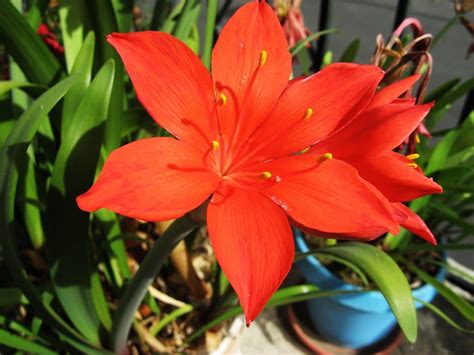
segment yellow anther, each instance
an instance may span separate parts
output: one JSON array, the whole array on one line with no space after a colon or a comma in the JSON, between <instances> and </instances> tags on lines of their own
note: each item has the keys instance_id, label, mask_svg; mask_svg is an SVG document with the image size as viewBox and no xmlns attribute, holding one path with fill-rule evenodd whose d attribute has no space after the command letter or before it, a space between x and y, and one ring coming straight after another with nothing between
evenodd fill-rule
<instances>
[{"instance_id":1,"label":"yellow anther","mask_svg":"<svg viewBox=\"0 0 474 355\"><path fill-rule=\"evenodd\" d=\"M415 140L418 145L421 141L420 138L418 134L415 135Z\"/></svg>"},{"instance_id":2,"label":"yellow anther","mask_svg":"<svg viewBox=\"0 0 474 355\"><path fill-rule=\"evenodd\" d=\"M260 53L259 58L259 66L261 67L266 63L268 54L266 50L262 50Z\"/></svg>"},{"instance_id":3,"label":"yellow anther","mask_svg":"<svg viewBox=\"0 0 474 355\"><path fill-rule=\"evenodd\" d=\"M308 108L305 112L304 119L305 121L311 118L314 112L312 108Z\"/></svg>"},{"instance_id":4,"label":"yellow anther","mask_svg":"<svg viewBox=\"0 0 474 355\"><path fill-rule=\"evenodd\" d=\"M419 158L420 156L419 154L415 153L411 154L410 154L405 157L410 160L415 160Z\"/></svg>"},{"instance_id":5,"label":"yellow anther","mask_svg":"<svg viewBox=\"0 0 474 355\"><path fill-rule=\"evenodd\" d=\"M417 168L418 166L418 164L414 163L406 163L406 165L412 168Z\"/></svg>"},{"instance_id":6,"label":"yellow anther","mask_svg":"<svg viewBox=\"0 0 474 355\"><path fill-rule=\"evenodd\" d=\"M220 144L217 140L213 140L211 143L211 146L212 150L216 151L219 148Z\"/></svg>"},{"instance_id":7,"label":"yellow anther","mask_svg":"<svg viewBox=\"0 0 474 355\"><path fill-rule=\"evenodd\" d=\"M225 94L221 93L220 94L219 104L222 106L225 106L227 102L227 96Z\"/></svg>"},{"instance_id":8,"label":"yellow anther","mask_svg":"<svg viewBox=\"0 0 474 355\"><path fill-rule=\"evenodd\" d=\"M267 171L265 171L261 173L261 177L266 180L270 179L272 176L271 172Z\"/></svg>"},{"instance_id":9,"label":"yellow anther","mask_svg":"<svg viewBox=\"0 0 474 355\"><path fill-rule=\"evenodd\" d=\"M320 155L317 159L317 160L320 164L321 163L327 160L329 160L333 158L333 157L332 153L327 153Z\"/></svg>"}]
</instances>

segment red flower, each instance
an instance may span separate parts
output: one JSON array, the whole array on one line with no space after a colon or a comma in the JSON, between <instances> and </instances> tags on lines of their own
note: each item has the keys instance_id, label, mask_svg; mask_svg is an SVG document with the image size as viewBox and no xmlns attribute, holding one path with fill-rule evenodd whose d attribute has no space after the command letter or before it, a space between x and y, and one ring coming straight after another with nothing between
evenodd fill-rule
<instances>
[{"instance_id":1,"label":"red flower","mask_svg":"<svg viewBox=\"0 0 474 355\"><path fill-rule=\"evenodd\" d=\"M57 38L55 34L50 31L46 24L40 24L38 28L37 33L41 36L43 41L49 46L52 51L58 54L63 54L64 52L64 48L57 40Z\"/></svg>"},{"instance_id":2,"label":"red flower","mask_svg":"<svg viewBox=\"0 0 474 355\"><path fill-rule=\"evenodd\" d=\"M390 201L370 183L360 177L356 169L338 157L340 151L351 150L350 146L329 146L331 150L308 154L294 154L323 140L349 123L355 117L362 117L365 108L379 98L381 94L373 95L384 73L375 66L348 64L335 64L310 77L287 82L291 72L291 60L286 40L276 17L267 3L255 1L240 8L223 30L213 51L212 77L191 50L178 40L164 33L150 32L110 35L108 40L120 54L134 85L138 97L153 118L177 138L153 138L140 140L117 149L109 157L97 181L89 191L77 198L80 208L87 211L107 208L123 215L149 221L157 221L177 218L200 205L212 195L207 211L207 220L210 238L218 261L238 295L249 324L254 319L288 273L294 258L294 245L288 217L302 225L328 233L360 234L374 229L398 233L401 213L395 213ZM389 144L381 144L386 136L377 138L378 126L366 125L361 139L368 135L374 142L368 147L355 147L369 162L382 151L388 154ZM394 137L406 136L407 125L389 104L381 108L373 107L379 118L396 117L390 127ZM416 115L421 116L428 110L428 106L415 106ZM393 189L392 195L406 192Z\"/></svg>"},{"instance_id":3,"label":"red flower","mask_svg":"<svg viewBox=\"0 0 474 355\"><path fill-rule=\"evenodd\" d=\"M317 155L324 151L330 151L338 158L354 166L362 177L378 189L392 204L396 218L403 227L431 243L436 245L436 240L423 220L402 203L425 195L442 192L442 188L432 180L425 176L414 160L418 158L419 154L411 154L404 156L391 150L397 147L415 130L420 126L433 104L415 105L415 99L399 99L398 97L409 89L421 75L416 74L392 84L377 92L370 103L363 112L342 129L329 138L315 145L309 154ZM371 232L365 231L361 237L378 237L383 231L374 228ZM356 233L351 236L360 235Z\"/></svg>"}]
</instances>

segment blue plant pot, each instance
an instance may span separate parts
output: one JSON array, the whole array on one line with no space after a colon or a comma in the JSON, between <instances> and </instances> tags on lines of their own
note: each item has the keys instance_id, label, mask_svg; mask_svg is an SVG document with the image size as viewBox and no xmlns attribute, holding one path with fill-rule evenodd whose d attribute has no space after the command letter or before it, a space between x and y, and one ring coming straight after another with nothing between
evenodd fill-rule
<instances>
[{"instance_id":1,"label":"blue plant pot","mask_svg":"<svg viewBox=\"0 0 474 355\"><path fill-rule=\"evenodd\" d=\"M386 337L397 325L396 319L381 292L377 290L358 294L347 294L315 299L308 301L309 314L314 327L328 340L347 347L358 349L374 344ZM297 265L308 282L316 285L323 290L359 290L359 287L344 282L335 276L314 257L310 256L300 261ZM427 302L432 301L436 294L435 288L429 284L425 285L412 291L413 296ZM294 229L296 249L301 252L308 252L309 249L300 231ZM446 277L446 270L441 268L436 278L441 281ZM421 303L416 302L416 308L424 307Z\"/></svg>"}]
</instances>

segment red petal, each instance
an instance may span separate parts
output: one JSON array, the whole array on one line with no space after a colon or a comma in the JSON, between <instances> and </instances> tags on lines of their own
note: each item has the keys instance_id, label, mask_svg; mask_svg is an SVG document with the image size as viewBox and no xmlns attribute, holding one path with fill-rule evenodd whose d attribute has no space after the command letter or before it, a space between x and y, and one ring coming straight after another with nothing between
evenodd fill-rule
<instances>
[{"instance_id":1,"label":"red petal","mask_svg":"<svg viewBox=\"0 0 474 355\"><path fill-rule=\"evenodd\" d=\"M389 85L385 87L376 93L370 104L368 105L367 109L385 105L391 103L400 96L413 86L416 81L420 78L421 74L416 74L411 76Z\"/></svg>"},{"instance_id":2,"label":"red petal","mask_svg":"<svg viewBox=\"0 0 474 355\"><path fill-rule=\"evenodd\" d=\"M224 139L228 139L234 132L238 120L240 126L239 131L239 136L244 137L254 130L261 121L266 117L273 107L287 84L291 73L291 57L288 50L288 45L278 20L270 6L264 2L254 1L243 6L231 17L222 31L214 48L212 56L212 73L216 86L218 98L221 92L227 96L227 104L218 108L221 128ZM263 65L259 65L262 50L267 52L266 59Z\"/></svg>"},{"instance_id":3,"label":"red petal","mask_svg":"<svg viewBox=\"0 0 474 355\"><path fill-rule=\"evenodd\" d=\"M151 138L137 141L126 145L112 152L106 162L98 179L91 189L77 198L77 202L80 208L86 211L94 211L100 208L105 208L126 216L143 220L154 221L166 220L176 218L201 204L216 188L220 180L218 176L205 168L203 164L203 155L186 143L178 141L173 138Z\"/></svg>"},{"instance_id":4,"label":"red petal","mask_svg":"<svg viewBox=\"0 0 474 355\"><path fill-rule=\"evenodd\" d=\"M420 169L416 169L407 165L413 162L402 155L394 152L388 152L378 157L365 159L358 161L351 161L351 164L358 169L360 175L372 184L386 196L389 201L395 202L408 201L425 195L442 192L441 186L434 182L431 178L427 178Z\"/></svg>"},{"instance_id":5,"label":"red petal","mask_svg":"<svg viewBox=\"0 0 474 355\"><path fill-rule=\"evenodd\" d=\"M123 34L115 33L106 38L113 45L120 55L130 76L139 99L155 121L179 139L208 147L211 140L210 135L211 112L214 104L213 85L210 75L197 56L182 42L165 33L149 31Z\"/></svg>"},{"instance_id":6,"label":"red petal","mask_svg":"<svg viewBox=\"0 0 474 355\"><path fill-rule=\"evenodd\" d=\"M291 218L306 227L326 232L347 234L366 230L370 228L379 227L398 233L399 228L398 224L394 219L392 209L389 202L372 186L359 177L356 170L348 164L334 159L324 162L312 171L306 173L283 176L280 180L264 190L272 199L283 207ZM279 175L277 170L274 175Z\"/></svg>"},{"instance_id":7,"label":"red petal","mask_svg":"<svg viewBox=\"0 0 474 355\"><path fill-rule=\"evenodd\" d=\"M290 223L305 233L314 236L324 238L343 240L369 241L376 239L383 235L387 233L387 229L380 227L374 227L363 230L357 232L349 233L330 233L324 232L304 226L293 220Z\"/></svg>"},{"instance_id":8,"label":"red petal","mask_svg":"<svg viewBox=\"0 0 474 355\"><path fill-rule=\"evenodd\" d=\"M294 256L294 244L290 227L286 215L280 208L264 195L254 190L244 190L224 185L217 191L208 207L207 223L212 246L218 261L228 279L239 297L248 324L256 318L269 299L278 288L290 270Z\"/></svg>"},{"instance_id":9,"label":"red petal","mask_svg":"<svg viewBox=\"0 0 474 355\"><path fill-rule=\"evenodd\" d=\"M265 144L265 148L271 156L282 156L296 152L309 146L328 136L336 129L341 127L362 111L370 101L380 80L383 76L383 72L377 67L368 65L361 65L342 63L337 63L326 67L321 71L309 77L294 83L284 91L277 105L268 118L254 134L254 139L261 144ZM308 109L312 110L311 117L304 119Z\"/></svg>"},{"instance_id":10,"label":"red petal","mask_svg":"<svg viewBox=\"0 0 474 355\"><path fill-rule=\"evenodd\" d=\"M403 204L399 203L393 203L393 207L401 213L405 214L407 217L405 221L401 223L402 227L403 227L413 233L430 243L436 246L437 242L432 233L425 223L415 212L411 211L408 207Z\"/></svg>"},{"instance_id":11,"label":"red petal","mask_svg":"<svg viewBox=\"0 0 474 355\"><path fill-rule=\"evenodd\" d=\"M316 153L321 153L331 152L336 158L344 160L363 157L367 159L371 159L397 147L404 141L407 136L413 132L422 121L433 105L432 104L416 105L417 106L389 104L389 105L381 106L365 111L341 130L335 134L314 147L312 151Z\"/></svg>"}]
</instances>

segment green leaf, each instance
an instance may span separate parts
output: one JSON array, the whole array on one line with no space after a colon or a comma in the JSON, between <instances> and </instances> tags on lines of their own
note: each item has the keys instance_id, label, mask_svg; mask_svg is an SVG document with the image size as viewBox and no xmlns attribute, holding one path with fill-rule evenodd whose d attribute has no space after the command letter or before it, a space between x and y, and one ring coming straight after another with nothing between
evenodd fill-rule
<instances>
[{"instance_id":1,"label":"green leaf","mask_svg":"<svg viewBox=\"0 0 474 355\"><path fill-rule=\"evenodd\" d=\"M118 29L119 32L130 32L132 29L132 13L134 2L134 0L112 0L112 4L114 11Z\"/></svg>"},{"instance_id":2,"label":"green leaf","mask_svg":"<svg viewBox=\"0 0 474 355\"><path fill-rule=\"evenodd\" d=\"M20 304L25 303L27 303L27 299L23 296L23 294L20 289L16 288L0 288L0 307L2 307Z\"/></svg>"},{"instance_id":3,"label":"green leaf","mask_svg":"<svg viewBox=\"0 0 474 355\"><path fill-rule=\"evenodd\" d=\"M61 33L65 51L65 58L68 72L70 73L74 63L83 43L84 29L84 23L87 15L85 6L83 0L61 0L59 10L59 15L61 26Z\"/></svg>"},{"instance_id":4,"label":"green leaf","mask_svg":"<svg viewBox=\"0 0 474 355\"><path fill-rule=\"evenodd\" d=\"M338 245L318 250L319 253L324 254L333 255L347 260L354 264L364 271L377 286L384 296L391 308L401 328L408 340L412 343L416 341L417 333L417 324L416 311L410 287L406 278L402 271L396 263L390 256L374 246L367 244L352 242Z\"/></svg>"},{"instance_id":5,"label":"green leaf","mask_svg":"<svg viewBox=\"0 0 474 355\"><path fill-rule=\"evenodd\" d=\"M11 81L0 81L0 96L1 96L14 89L21 89L25 91L34 95L40 94L40 93L44 92L45 88L44 86L27 82L22 82L10 80Z\"/></svg>"},{"instance_id":6,"label":"green leaf","mask_svg":"<svg viewBox=\"0 0 474 355\"><path fill-rule=\"evenodd\" d=\"M214 43L215 23L216 19L218 4L218 0L208 0L207 3L206 21L205 34L204 46L202 56L202 60L206 68L210 69L211 56L212 48Z\"/></svg>"},{"instance_id":7,"label":"green leaf","mask_svg":"<svg viewBox=\"0 0 474 355\"><path fill-rule=\"evenodd\" d=\"M343 291L339 290L329 291L322 291L315 285L307 284L309 285L304 285L292 286L278 290L266 304L265 309L286 305L318 298L330 297L343 294L349 294L360 293L364 291ZM211 321L199 328L186 339L186 343L189 343L198 338L208 330L214 328L215 326L236 316L243 313L241 306L235 306L225 311Z\"/></svg>"},{"instance_id":8,"label":"green leaf","mask_svg":"<svg viewBox=\"0 0 474 355\"><path fill-rule=\"evenodd\" d=\"M430 275L412 263L410 263L409 266L417 275L421 280L428 284L431 284L438 292L444 298L465 318L470 321L474 323L474 307L467 301L459 296L446 286Z\"/></svg>"},{"instance_id":9,"label":"green leaf","mask_svg":"<svg viewBox=\"0 0 474 355\"><path fill-rule=\"evenodd\" d=\"M37 316L42 318L54 328L81 342L88 343L79 333L65 322L48 303L44 301L30 280L23 266L15 243L14 226L15 217L14 208L18 176L17 164L25 158L27 149L42 122L46 119L49 112L74 84L74 78L67 78L47 91L31 105L28 109L17 121L0 153L0 211L0 241L3 252L2 254L10 273L16 284L27 298L34 309Z\"/></svg>"},{"instance_id":10,"label":"green leaf","mask_svg":"<svg viewBox=\"0 0 474 355\"><path fill-rule=\"evenodd\" d=\"M93 343L99 344L100 323L108 329L111 324L102 289L97 291L97 270L91 254L93 249L89 234L89 214L83 212L76 206L76 197L88 189L92 184L103 139L103 125L108 112L114 74L114 61L108 61L98 73L85 93L68 128L57 155L48 193L46 217L47 225L47 243L51 265L51 275L57 295L66 313L79 330Z\"/></svg>"},{"instance_id":11,"label":"green leaf","mask_svg":"<svg viewBox=\"0 0 474 355\"><path fill-rule=\"evenodd\" d=\"M201 0L186 0L186 1L177 21L176 26L172 34L177 38L183 41L187 41L188 38L194 25L197 25L197 21L199 17L201 9Z\"/></svg>"},{"instance_id":12,"label":"green leaf","mask_svg":"<svg viewBox=\"0 0 474 355\"><path fill-rule=\"evenodd\" d=\"M92 20L92 24L98 39L97 44L97 53L101 64L112 58L115 62L115 74L109 112L105 126L105 146L108 153L120 146L121 140L121 129L122 115L124 108L124 95L125 91L124 84L124 68L121 60L118 54L112 46L107 43L105 37L110 34L118 31L118 27L111 0L103 0L99 1L93 0L86 0L88 11Z\"/></svg>"},{"instance_id":13,"label":"green leaf","mask_svg":"<svg viewBox=\"0 0 474 355\"><path fill-rule=\"evenodd\" d=\"M348 45L341 56L339 60L339 62L354 62L360 47L360 41L359 39L355 39Z\"/></svg>"},{"instance_id":14,"label":"green leaf","mask_svg":"<svg viewBox=\"0 0 474 355\"><path fill-rule=\"evenodd\" d=\"M56 76L60 70L60 66L58 61L23 17L8 0L0 0L0 40L5 46L7 51L15 60L24 72L28 79L32 82L45 85L49 84Z\"/></svg>"},{"instance_id":15,"label":"green leaf","mask_svg":"<svg viewBox=\"0 0 474 355\"><path fill-rule=\"evenodd\" d=\"M435 314L437 315L444 320L450 325L454 328L462 332L464 332L474 334L474 331L464 328L457 323L444 313L442 310L430 303L418 298L413 298L418 302L419 302Z\"/></svg>"},{"instance_id":16,"label":"green leaf","mask_svg":"<svg viewBox=\"0 0 474 355\"><path fill-rule=\"evenodd\" d=\"M435 112L449 105L454 103L454 102L462 97L470 91L474 89L474 77L465 81L461 84L457 86L444 95L438 100L433 108Z\"/></svg>"},{"instance_id":17,"label":"green leaf","mask_svg":"<svg viewBox=\"0 0 474 355\"><path fill-rule=\"evenodd\" d=\"M40 200L36 178L36 171L34 159L34 153L31 146L28 151L28 156L23 161L24 169L22 169L22 175L19 182L17 202L20 206L24 219L26 228L32 245L36 250L43 246L45 238L42 219L41 216L41 208L38 200Z\"/></svg>"},{"instance_id":18,"label":"green leaf","mask_svg":"<svg viewBox=\"0 0 474 355\"><path fill-rule=\"evenodd\" d=\"M170 0L157 0L155 4L155 6L152 19L150 25L150 30L162 30L162 28L166 19L166 17L170 10Z\"/></svg>"},{"instance_id":19,"label":"green leaf","mask_svg":"<svg viewBox=\"0 0 474 355\"><path fill-rule=\"evenodd\" d=\"M444 136L442 140L437 144L432 154L429 158L428 166L425 169L425 175L431 174L443 168L445 163L450 155L451 148L455 142L458 137L459 132L453 130Z\"/></svg>"},{"instance_id":20,"label":"green leaf","mask_svg":"<svg viewBox=\"0 0 474 355\"><path fill-rule=\"evenodd\" d=\"M82 99L83 94L89 85L91 80L94 55L95 37L94 32L90 31L88 34L82 46L76 56L76 59L71 69L71 75L77 76L76 83L66 95L64 99L61 128L61 140L64 140L64 136L68 128Z\"/></svg>"},{"instance_id":21,"label":"green leaf","mask_svg":"<svg viewBox=\"0 0 474 355\"><path fill-rule=\"evenodd\" d=\"M445 82L429 92L426 96L424 102L428 102L435 101L439 100L441 97L445 95L460 82L460 78L455 78Z\"/></svg>"},{"instance_id":22,"label":"green leaf","mask_svg":"<svg viewBox=\"0 0 474 355\"><path fill-rule=\"evenodd\" d=\"M339 32L339 30L337 29L328 29L326 30L320 31L312 34L306 38L299 41L291 48L290 49L290 53L293 57L299 54L301 50L302 50L311 42L318 39L322 36L332 33Z\"/></svg>"},{"instance_id":23,"label":"green leaf","mask_svg":"<svg viewBox=\"0 0 474 355\"><path fill-rule=\"evenodd\" d=\"M57 354L56 352L44 346L39 344L20 336L15 335L3 329L0 329L0 344L2 344L12 348L24 351L31 353L40 354Z\"/></svg>"}]
</instances>

